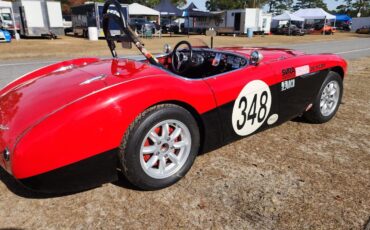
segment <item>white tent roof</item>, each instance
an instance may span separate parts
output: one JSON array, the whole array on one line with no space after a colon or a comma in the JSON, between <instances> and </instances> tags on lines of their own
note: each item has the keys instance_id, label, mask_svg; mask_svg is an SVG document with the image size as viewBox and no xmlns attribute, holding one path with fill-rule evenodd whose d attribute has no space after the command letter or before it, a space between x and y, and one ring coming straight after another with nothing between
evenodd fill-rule
<instances>
[{"instance_id":1,"label":"white tent roof","mask_svg":"<svg viewBox=\"0 0 370 230\"><path fill-rule=\"evenodd\" d=\"M0 7L7 7L11 8L12 7L12 3L11 2L3 1L0 0Z\"/></svg>"},{"instance_id":2,"label":"white tent roof","mask_svg":"<svg viewBox=\"0 0 370 230\"><path fill-rule=\"evenodd\" d=\"M284 12L283 14L276 16L272 18L273 20L284 21L304 21L305 19L301 17L295 15L288 12Z\"/></svg>"},{"instance_id":3,"label":"white tent roof","mask_svg":"<svg viewBox=\"0 0 370 230\"><path fill-rule=\"evenodd\" d=\"M296 16L306 19L326 19L330 20L332 19L336 19L336 16L328 13L322 9L320 8L310 8L308 9L301 9L293 13Z\"/></svg>"},{"instance_id":4,"label":"white tent roof","mask_svg":"<svg viewBox=\"0 0 370 230\"><path fill-rule=\"evenodd\" d=\"M160 12L146 6L137 3L133 3L129 5L129 15L137 15L154 16L160 16Z\"/></svg>"}]
</instances>

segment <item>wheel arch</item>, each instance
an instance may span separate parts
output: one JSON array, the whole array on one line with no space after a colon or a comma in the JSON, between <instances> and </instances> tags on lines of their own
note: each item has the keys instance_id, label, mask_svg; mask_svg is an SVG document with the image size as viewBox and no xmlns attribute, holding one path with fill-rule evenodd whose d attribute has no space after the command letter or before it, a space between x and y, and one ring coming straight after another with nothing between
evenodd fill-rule
<instances>
[{"instance_id":1,"label":"wheel arch","mask_svg":"<svg viewBox=\"0 0 370 230\"><path fill-rule=\"evenodd\" d=\"M188 103L182 101L176 100L170 100L166 101L162 101L153 105L146 109L146 110L154 106L158 105L167 104L171 104L176 105L183 108L189 112L190 112L196 121L199 129L200 139L200 149L203 149L205 141L205 128L203 120L198 112L193 106Z\"/></svg>"},{"instance_id":2,"label":"wheel arch","mask_svg":"<svg viewBox=\"0 0 370 230\"><path fill-rule=\"evenodd\" d=\"M336 67L332 67L330 70L334 72L335 72L341 76L342 80L344 80L344 72L343 68L339 66L334 66Z\"/></svg>"}]
</instances>

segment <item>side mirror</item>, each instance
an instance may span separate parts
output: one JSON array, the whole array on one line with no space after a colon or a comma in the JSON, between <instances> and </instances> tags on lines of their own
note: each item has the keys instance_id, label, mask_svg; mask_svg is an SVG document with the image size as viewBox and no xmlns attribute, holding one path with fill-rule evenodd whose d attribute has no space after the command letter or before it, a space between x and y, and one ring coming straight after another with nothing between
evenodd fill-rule
<instances>
[{"instance_id":1,"label":"side mirror","mask_svg":"<svg viewBox=\"0 0 370 230\"><path fill-rule=\"evenodd\" d=\"M164 53L168 54L171 53L172 49L170 45L169 44L165 44L163 49Z\"/></svg>"},{"instance_id":2,"label":"side mirror","mask_svg":"<svg viewBox=\"0 0 370 230\"><path fill-rule=\"evenodd\" d=\"M258 51L253 51L250 57L250 62L253 64L257 65L262 61L264 57L263 57L262 53L261 53Z\"/></svg>"}]
</instances>

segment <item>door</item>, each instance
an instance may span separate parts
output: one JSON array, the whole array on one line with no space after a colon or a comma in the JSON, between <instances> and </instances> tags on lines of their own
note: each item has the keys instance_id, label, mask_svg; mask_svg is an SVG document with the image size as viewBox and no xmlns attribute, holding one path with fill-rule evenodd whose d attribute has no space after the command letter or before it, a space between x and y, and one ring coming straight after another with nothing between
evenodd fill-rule
<instances>
[{"instance_id":1,"label":"door","mask_svg":"<svg viewBox=\"0 0 370 230\"><path fill-rule=\"evenodd\" d=\"M277 76L281 77L281 86L279 90L280 106L279 110L280 118L283 121L291 120L304 112L313 101L318 93L324 79L328 72L324 70L321 70L325 68L325 64L312 62L308 64L307 57L302 56L302 57L288 59L278 62L272 63L271 66L274 70Z\"/></svg>"},{"instance_id":2,"label":"door","mask_svg":"<svg viewBox=\"0 0 370 230\"><path fill-rule=\"evenodd\" d=\"M241 13L234 13L234 31L240 31L241 19Z\"/></svg>"},{"instance_id":3,"label":"door","mask_svg":"<svg viewBox=\"0 0 370 230\"><path fill-rule=\"evenodd\" d=\"M205 80L214 92L215 97L218 108L220 120L222 125L223 140L228 143L246 136L251 135L267 128L275 126L278 122L278 101L280 85L274 77L274 74L269 65L265 64L261 64L258 66L250 66L237 71L216 76Z\"/></svg>"}]
</instances>

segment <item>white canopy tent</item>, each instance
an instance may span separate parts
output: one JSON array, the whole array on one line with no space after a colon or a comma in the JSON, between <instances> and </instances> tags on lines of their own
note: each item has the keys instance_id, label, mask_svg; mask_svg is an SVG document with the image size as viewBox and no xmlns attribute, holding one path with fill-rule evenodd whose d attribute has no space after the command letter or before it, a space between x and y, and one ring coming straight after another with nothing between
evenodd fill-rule
<instances>
[{"instance_id":1,"label":"white canopy tent","mask_svg":"<svg viewBox=\"0 0 370 230\"><path fill-rule=\"evenodd\" d=\"M276 16L272 18L273 20L284 21L304 21L305 19L301 17L295 15L288 12L284 12L283 14Z\"/></svg>"},{"instance_id":2,"label":"white canopy tent","mask_svg":"<svg viewBox=\"0 0 370 230\"><path fill-rule=\"evenodd\" d=\"M314 19L320 19L324 20L324 27L326 26L327 20L334 20L334 27L336 23L336 16L328 13L321 8L309 8L307 9L301 9L293 13L294 15L305 19L305 20ZM325 35L325 32L322 34Z\"/></svg>"},{"instance_id":3,"label":"white canopy tent","mask_svg":"<svg viewBox=\"0 0 370 230\"><path fill-rule=\"evenodd\" d=\"M305 20L304 18L297 16L288 12L284 12L283 14L276 16L272 18L273 20L282 21L289 21L289 35L291 34L290 31L290 27L291 21L298 21L302 22L302 29L303 27L303 23Z\"/></svg>"},{"instance_id":4,"label":"white canopy tent","mask_svg":"<svg viewBox=\"0 0 370 230\"><path fill-rule=\"evenodd\" d=\"M293 15L306 19L322 19L331 20L336 19L336 16L328 13L322 9L320 8L311 8L307 9L301 9L293 13Z\"/></svg>"},{"instance_id":5,"label":"white canopy tent","mask_svg":"<svg viewBox=\"0 0 370 230\"><path fill-rule=\"evenodd\" d=\"M144 16L157 16L159 20L158 20L160 25L160 12L158 11L143 5L137 3L133 3L129 5L129 15Z\"/></svg>"}]
</instances>

